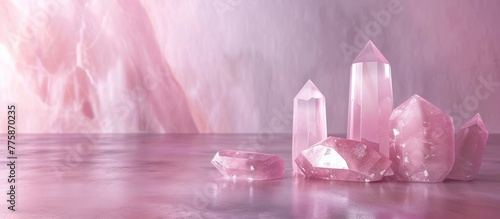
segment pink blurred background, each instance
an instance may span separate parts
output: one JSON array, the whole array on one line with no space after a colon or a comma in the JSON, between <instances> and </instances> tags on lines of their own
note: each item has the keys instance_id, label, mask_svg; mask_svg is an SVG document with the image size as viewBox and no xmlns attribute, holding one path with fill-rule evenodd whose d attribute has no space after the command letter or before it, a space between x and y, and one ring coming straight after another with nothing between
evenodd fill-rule
<instances>
[{"instance_id":1,"label":"pink blurred background","mask_svg":"<svg viewBox=\"0 0 500 219\"><path fill-rule=\"evenodd\" d=\"M62 133L85 132L120 133L155 132L178 133L253 133L271 132L288 133L292 131L291 116L293 98L307 80L311 79L327 98L328 133L346 133L348 88L351 63L358 51L370 38L391 63L396 106L414 94L419 94L451 115L459 126L479 111L491 133L500 132L500 25L500 2L483 0L432 1L398 0L369 1L229 0L144 0L140 1L60 0L33 1L2 0L0 7L0 108L12 103L17 105L17 131L24 133ZM6 108L0 122L6 124ZM0 132L6 132L6 126L0 124Z\"/></svg>"}]
</instances>

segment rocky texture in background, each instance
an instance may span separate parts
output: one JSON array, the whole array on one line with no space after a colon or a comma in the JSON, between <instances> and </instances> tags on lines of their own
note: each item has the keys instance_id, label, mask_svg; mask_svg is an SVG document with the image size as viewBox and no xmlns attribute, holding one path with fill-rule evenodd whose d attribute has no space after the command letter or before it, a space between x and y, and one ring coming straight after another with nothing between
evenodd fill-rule
<instances>
[{"instance_id":1,"label":"rocky texture in background","mask_svg":"<svg viewBox=\"0 0 500 219\"><path fill-rule=\"evenodd\" d=\"M307 79L312 79L327 98L328 130L332 133L344 133L346 128L350 63L370 38L391 63L394 94L394 105L398 105L415 93L435 104L453 117L457 128L479 111L491 133L500 132L500 102L492 100L500 93L500 41L500 28L497 24L499 16L500 2L462 0L450 2L396 0L376 1L335 1L321 0L312 2L265 0L243 1L215 0L203 1L195 0L89 1L47 0L8 0L0 2L0 103L4 106L11 102L18 105L18 129L23 132L77 132L89 130L93 132L209 132L226 133L291 132L293 97ZM6 124L6 116L0 116L0 124ZM0 126L0 132L5 132L7 126Z\"/></svg>"}]
</instances>

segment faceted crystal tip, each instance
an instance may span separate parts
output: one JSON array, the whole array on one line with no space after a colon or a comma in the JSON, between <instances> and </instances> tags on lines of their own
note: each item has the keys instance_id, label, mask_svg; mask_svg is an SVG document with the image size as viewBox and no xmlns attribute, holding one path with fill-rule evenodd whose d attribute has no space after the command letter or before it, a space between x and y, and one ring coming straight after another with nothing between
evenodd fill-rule
<instances>
[{"instance_id":1,"label":"faceted crystal tip","mask_svg":"<svg viewBox=\"0 0 500 219\"><path fill-rule=\"evenodd\" d=\"M403 111L404 110L402 110L398 108L408 107L409 105L416 104L422 104L422 103L429 106L433 106L433 104L429 102L428 101L417 94L414 94L399 106L395 109L393 111L391 115L390 116L390 120L392 120L400 116Z\"/></svg>"},{"instance_id":2,"label":"faceted crystal tip","mask_svg":"<svg viewBox=\"0 0 500 219\"><path fill-rule=\"evenodd\" d=\"M461 127L460 129L464 129L474 125L478 125L482 130L487 130L481 117L479 113L477 113L477 114Z\"/></svg>"},{"instance_id":3,"label":"faceted crystal tip","mask_svg":"<svg viewBox=\"0 0 500 219\"><path fill-rule=\"evenodd\" d=\"M372 62L389 63L387 60L374 44L370 41L369 41L358 55L353 62L353 63L366 62Z\"/></svg>"},{"instance_id":4,"label":"faceted crystal tip","mask_svg":"<svg viewBox=\"0 0 500 219\"><path fill-rule=\"evenodd\" d=\"M308 99L319 98L324 98L323 94L321 93L314 83L310 80L309 79L296 96L295 99L310 100Z\"/></svg>"},{"instance_id":5,"label":"faceted crystal tip","mask_svg":"<svg viewBox=\"0 0 500 219\"><path fill-rule=\"evenodd\" d=\"M427 100L423 98L417 94L415 94L411 96L406 102L407 103L424 103L428 105L434 105Z\"/></svg>"}]
</instances>

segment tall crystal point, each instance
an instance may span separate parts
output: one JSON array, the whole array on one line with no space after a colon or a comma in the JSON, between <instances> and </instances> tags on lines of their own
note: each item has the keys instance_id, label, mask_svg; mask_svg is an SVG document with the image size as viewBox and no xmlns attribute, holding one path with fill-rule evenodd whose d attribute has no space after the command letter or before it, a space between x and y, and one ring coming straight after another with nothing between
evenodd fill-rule
<instances>
[{"instance_id":1,"label":"tall crystal point","mask_svg":"<svg viewBox=\"0 0 500 219\"><path fill-rule=\"evenodd\" d=\"M389 157L389 118L393 109L393 99L391 73L391 69L389 63L379 50L375 46L370 40L354 61L351 68L350 91L348 114L348 123L347 138L360 141L372 146L382 154Z\"/></svg>"},{"instance_id":2,"label":"tall crystal point","mask_svg":"<svg viewBox=\"0 0 500 219\"><path fill-rule=\"evenodd\" d=\"M325 98L311 80L308 80L301 90L299 92L294 99L293 122L293 132L292 155L292 162L300 155L300 153L314 144L327 138L326 109ZM293 169L294 173L301 173L294 161L293 164Z\"/></svg>"}]
</instances>

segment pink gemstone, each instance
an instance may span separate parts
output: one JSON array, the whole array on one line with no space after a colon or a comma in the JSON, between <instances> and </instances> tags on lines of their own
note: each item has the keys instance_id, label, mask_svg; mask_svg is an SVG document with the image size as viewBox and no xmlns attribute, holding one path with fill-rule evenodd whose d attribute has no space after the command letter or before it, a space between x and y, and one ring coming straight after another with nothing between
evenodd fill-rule
<instances>
[{"instance_id":1,"label":"pink gemstone","mask_svg":"<svg viewBox=\"0 0 500 219\"><path fill-rule=\"evenodd\" d=\"M284 173L284 161L276 155L252 152L226 150L217 152L211 162L225 177L236 179L255 180L265 180L282 178Z\"/></svg>"},{"instance_id":2,"label":"pink gemstone","mask_svg":"<svg viewBox=\"0 0 500 219\"><path fill-rule=\"evenodd\" d=\"M354 181L365 182L376 181L381 180L384 174L391 164L390 160L372 148L359 141L345 139L332 137L329 137L308 149L304 150L301 154L295 161L306 177L334 180Z\"/></svg>"},{"instance_id":3,"label":"pink gemstone","mask_svg":"<svg viewBox=\"0 0 500 219\"><path fill-rule=\"evenodd\" d=\"M462 126L456 135L455 162L452 170L447 178L461 180L472 180L477 174L481 165L483 153L488 137L488 132L479 114L476 114L472 119Z\"/></svg>"},{"instance_id":4,"label":"pink gemstone","mask_svg":"<svg viewBox=\"0 0 500 219\"><path fill-rule=\"evenodd\" d=\"M392 167L398 180L402 181L423 182L442 182L451 170L453 166L455 153L454 127L451 117L444 113L438 108L418 95L414 95L394 110L390 118L390 158L392 161Z\"/></svg>"},{"instance_id":5,"label":"pink gemstone","mask_svg":"<svg viewBox=\"0 0 500 219\"><path fill-rule=\"evenodd\" d=\"M348 123L347 138L364 142L370 146L377 146L376 150L388 158L389 154L389 118L393 109L393 96L392 89L391 68L387 60L370 40L353 62L351 70L350 94L348 114ZM392 169L387 172L392 174Z\"/></svg>"},{"instance_id":6,"label":"pink gemstone","mask_svg":"<svg viewBox=\"0 0 500 219\"><path fill-rule=\"evenodd\" d=\"M294 99L293 126L292 160L295 160L300 154L300 152L308 148L319 141L324 140L327 136L326 111L325 97L323 95L313 83L310 79L307 82L296 96ZM295 163L293 163L293 169L294 173L301 173Z\"/></svg>"}]
</instances>

